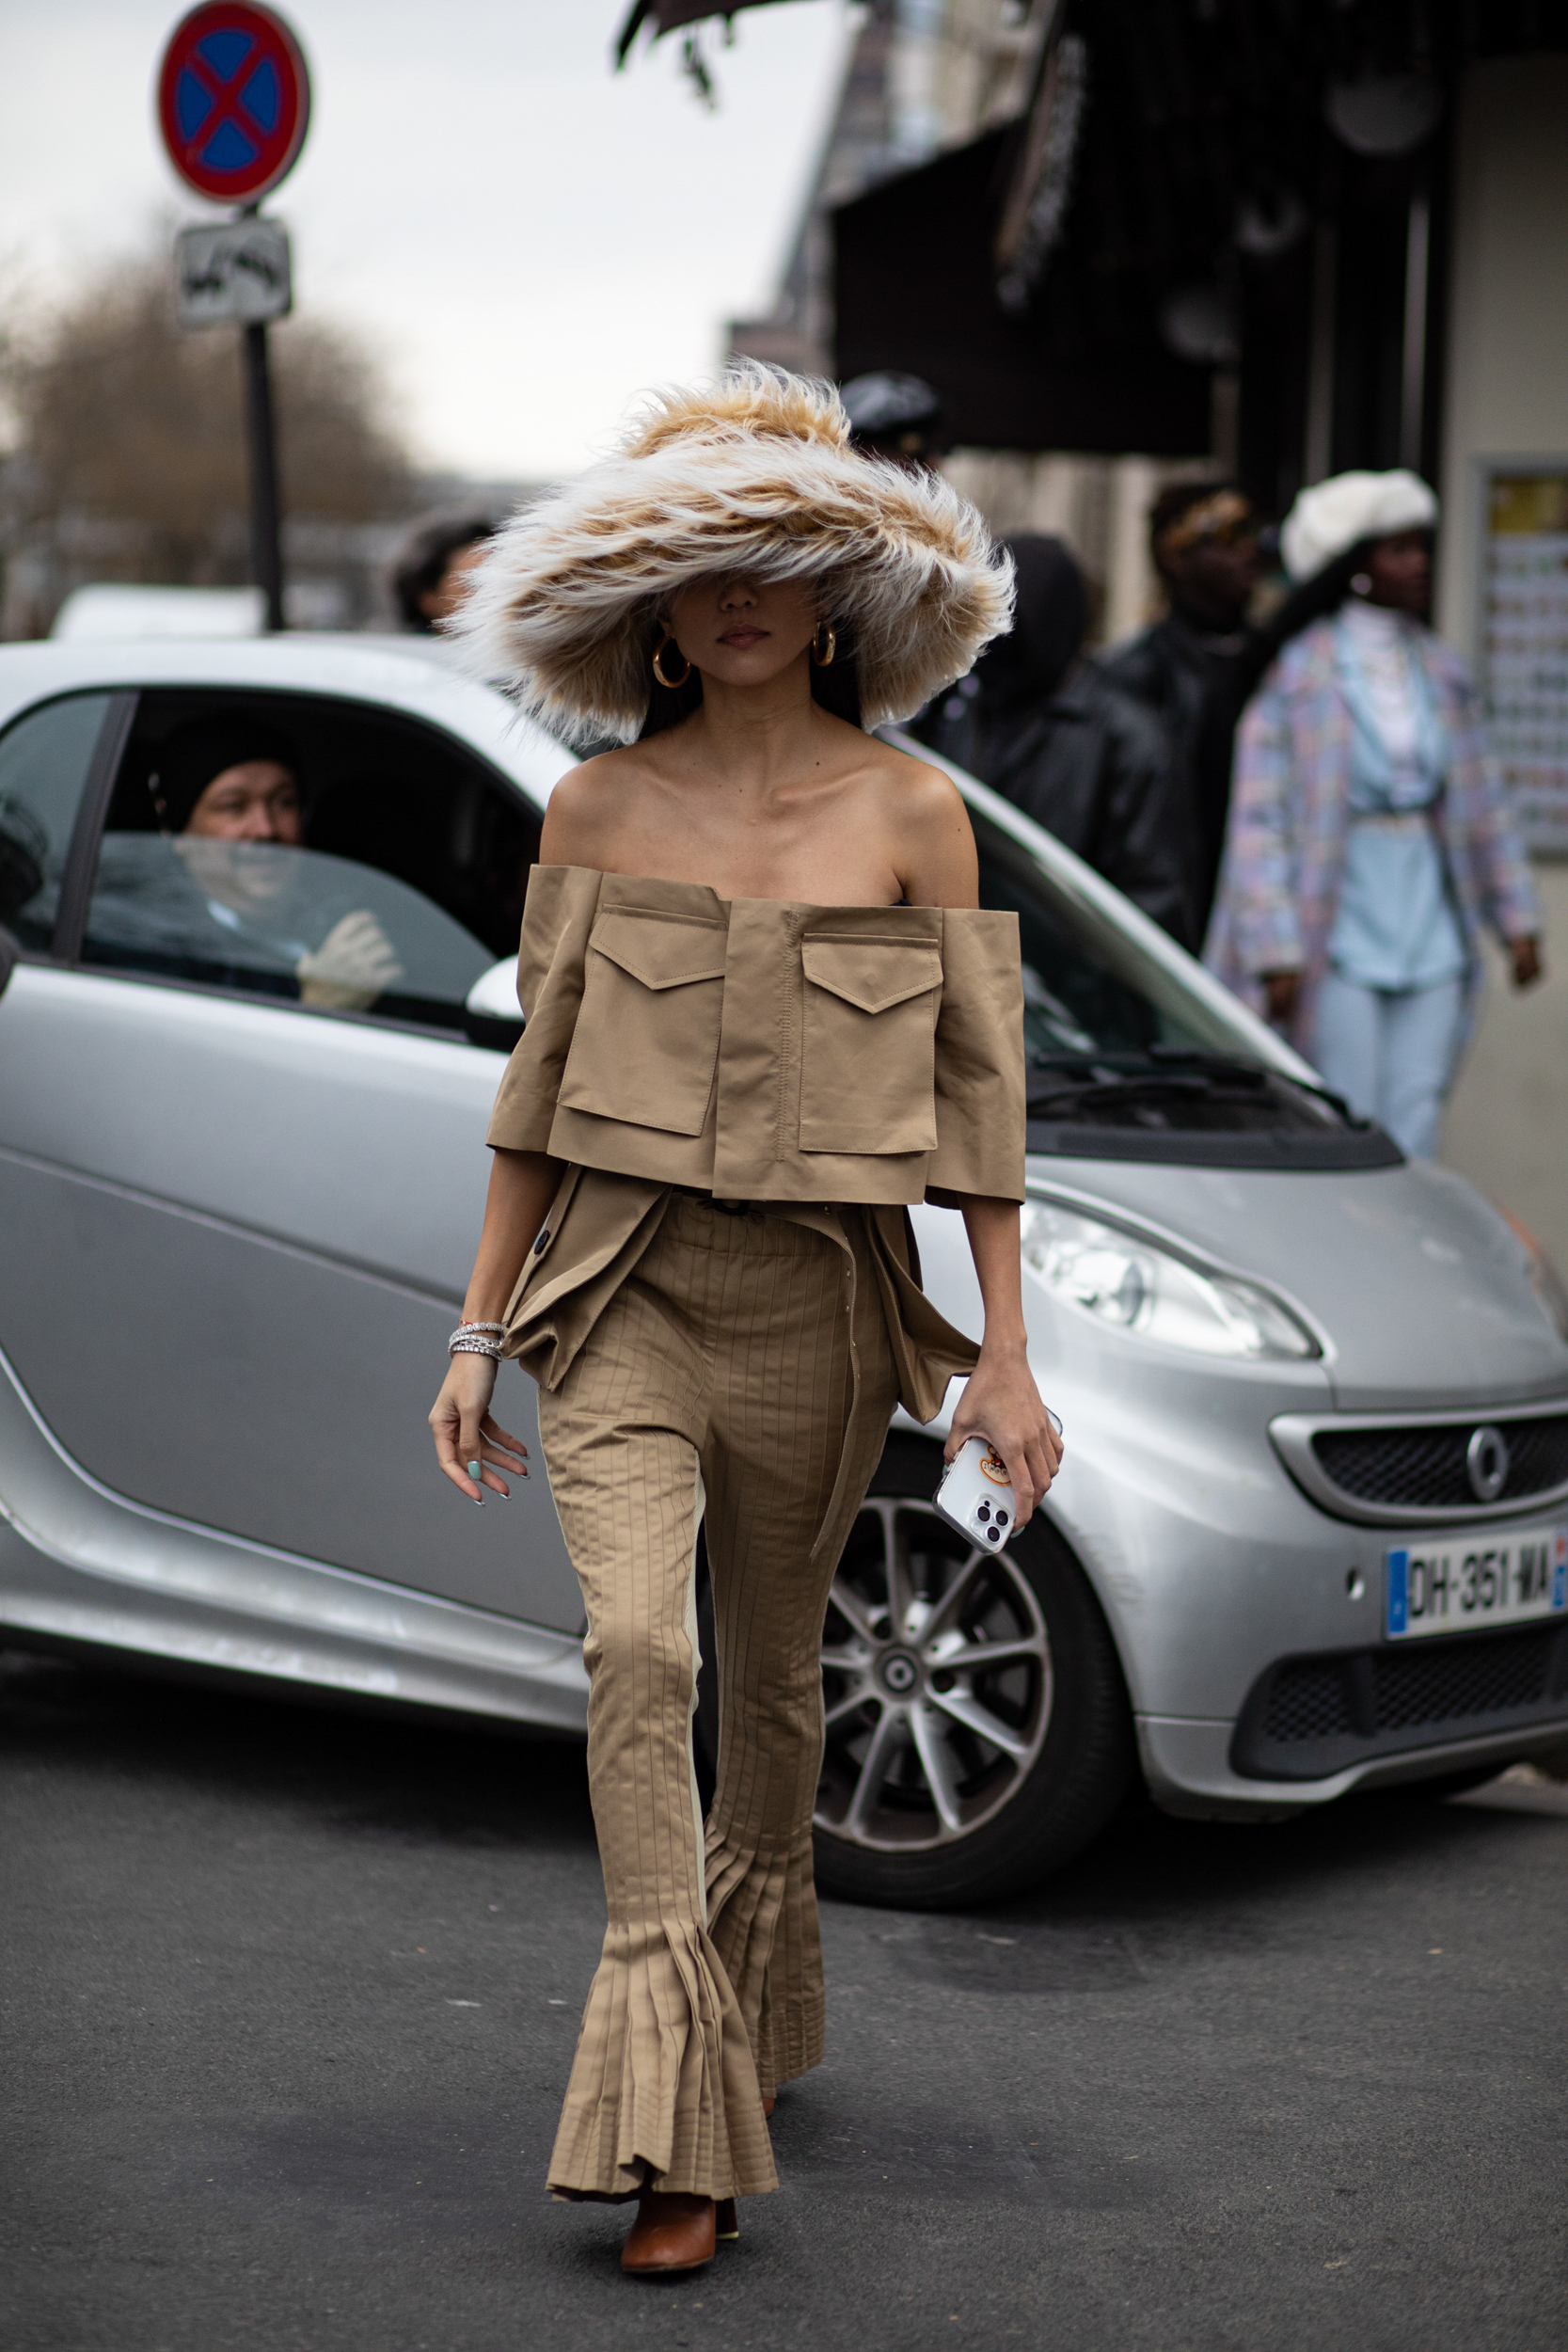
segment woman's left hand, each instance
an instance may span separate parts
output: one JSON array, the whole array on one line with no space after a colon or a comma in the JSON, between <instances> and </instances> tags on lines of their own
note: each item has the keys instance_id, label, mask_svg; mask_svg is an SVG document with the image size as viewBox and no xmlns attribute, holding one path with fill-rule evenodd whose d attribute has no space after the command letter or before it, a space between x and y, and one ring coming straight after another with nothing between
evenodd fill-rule
<instances>
[{"instance_id":1,"label":"woman's left hand","mask_svg":"<svg viewBox=\"0 0 1568 2352\"><path fill-rule=\"evenodd\" d=\"M1014 1489L1018 1529L1025 1526L1051 1486L1063 1455L1063 1443L1045 1411L1022 1343L1004 1347L986 1343L957 1407L943 1457L951 1463L970 1437L982 1436L1006 1464Z\"/></svg>"}]
</instances>

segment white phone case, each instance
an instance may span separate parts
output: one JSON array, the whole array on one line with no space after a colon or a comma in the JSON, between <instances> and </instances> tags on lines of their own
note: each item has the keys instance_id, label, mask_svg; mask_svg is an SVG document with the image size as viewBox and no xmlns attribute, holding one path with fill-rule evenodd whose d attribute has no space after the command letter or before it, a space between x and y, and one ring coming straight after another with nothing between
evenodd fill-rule
<instances>
[{"instance_id":1,"label":"white phone case","mask_svg":"<svg viewBox=\"0 0 1568 2352\"><path fill-rule=\"evenodd\" d=\"M970 1438L944 1473L934 1498L934 1509L946 1522L981 1548L1001 1549L1013 1533L1016 1516L1014 1491L1003 1462L983 1438Z\"/></svg>"}]
</instances>

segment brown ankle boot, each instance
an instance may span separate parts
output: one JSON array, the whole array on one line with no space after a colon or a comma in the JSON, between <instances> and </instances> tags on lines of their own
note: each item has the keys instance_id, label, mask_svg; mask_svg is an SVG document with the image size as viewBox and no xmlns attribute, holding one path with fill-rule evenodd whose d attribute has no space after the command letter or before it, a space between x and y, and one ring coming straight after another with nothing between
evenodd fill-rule
<instances>
[{"instance_id":1,"label":"brown ankle boot","mask_svg":"<svg viewBox=\"0 0 1568 2352\"><path fill-rule=\"evenodd\" d=\"M624 2272L642 2275L678 2273L701 2268L713 2259L716 2241L714 2200L690 2194L644 2191L639 2199L637 2217L624 2245L620 2261Z\"/></svg>"}]
</instances>

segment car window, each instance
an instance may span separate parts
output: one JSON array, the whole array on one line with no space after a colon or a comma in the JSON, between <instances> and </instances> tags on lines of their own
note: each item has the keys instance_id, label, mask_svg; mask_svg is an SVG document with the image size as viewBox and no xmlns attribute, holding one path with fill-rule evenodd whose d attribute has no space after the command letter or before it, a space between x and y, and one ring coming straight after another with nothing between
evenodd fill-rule
<instances>
[{"instance_id":1,"label":"car window","mask_svg":"<svg viewBox=\"0 0 1568 2352\"><path fill-rule=\"evenodd\" d=\"M1056 1151L1083 1150L1083 1130L1095 1129L1094 1151L1103 1152L1119 1133L1117 1155L1159 1157L1163 1138L1200 1136L1212 1160L1217 1136L1276 1154L1284 1138L1295 1147L1341 1152L1339 1159L1301 1159L1299 1165L1393 1165L1398 1151L1320 1089L1265 1064L1251 1035L1219 1005L1211 1004L1109 914L1040 866L1012 836L974 807L970 808L978 848L980 904L1017 913L1020 923L1030 1133L1034 1149ZM1285 1164L1275 1157L1229 1165Z\"/></svg>"},{"instance_id":2,"label":"car window","mask_svg":"<svg viewBox=\"0 0 1568 2352\"><path fill-rule=\"evenodd\" d=\"M538 850L538 818L509 785L450 739L396 713L323 696L146 692L114 787L91 893L83 954L87 961L311 1007L463 1029L463 1001L480 974L516 947L527 873Z\"/></svg>"},{"instance_id":3,"label":"car window","mask_svg":"<svg viewBox=\"0 0 1568 2352\"><path fill-rule=\"evenodd\" d=\"M46 951L52 943L65 863L79 806L110 704L110 696L97 692L62 698L28 711L0 736L0 921L24 946Z\"/></svg>"},{"instance_id":4,"label":"car window","mask_svg":"<svg viewBox=\"0 0 1568 2352\"><path fill-rule=\"evenodd\" d=\"M975 809L970 811L979 852L981 905L1014 912L1020 918L1026 1049L1031 1057L1139 1054L1155 1045L1178 1049L1238 1054L1250 1051L1236 1030L1095 906L1052 885L1024 848Z\"/></svg>"}]
</instances>

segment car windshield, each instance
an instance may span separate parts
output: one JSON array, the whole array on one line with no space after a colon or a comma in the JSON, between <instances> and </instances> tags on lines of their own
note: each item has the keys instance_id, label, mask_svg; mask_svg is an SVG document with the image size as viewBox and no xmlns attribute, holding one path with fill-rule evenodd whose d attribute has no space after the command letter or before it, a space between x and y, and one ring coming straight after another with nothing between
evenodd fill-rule
<instances>
[{"instance_id":1,"label":"car windshield","mask_svg":"<svg viewBox=\"0 0 1568 2352\"><path fill-rule=\"evenodd\" d=\"M979 853L981 904L1017 914L1021 931L1031 1145L1037 1150L1085 1150L1072 1130L1097 1129L1101 1150L1119 1130L1125 1147L1158 1157L1161 1136L1257 1137L1362 1143L1370 1132L1323 1091L1266 1063L1239 1020L1232 1021L1065 878L1057 878L1023 845L972 803L970 812Z\"/></svg>"}]
</instances>

